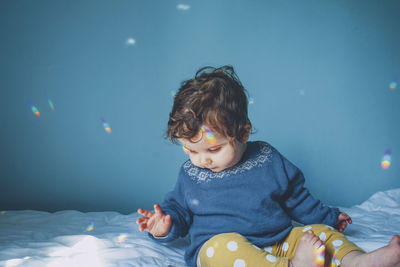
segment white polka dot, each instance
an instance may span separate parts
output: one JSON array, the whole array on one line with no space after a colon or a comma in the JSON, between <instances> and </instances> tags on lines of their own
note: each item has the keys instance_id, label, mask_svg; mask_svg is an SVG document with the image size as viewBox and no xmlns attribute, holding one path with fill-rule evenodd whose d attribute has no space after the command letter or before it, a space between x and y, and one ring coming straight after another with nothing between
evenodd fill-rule
<instances>
[{"instance_id":1,"label":"white polka dot","mask_svg":"<svg viewBox=\"0 0 400 267\"><path fill-rule=\"evenodd\" d=\"M342 245L343 243L343 241L341 240L335 240L331 243L335 246L333 247L338 247Z\"/></svg>"},{"instance_id":2,"label":"white polka dot","mask_svg":"<svg viewBox=\"0 0 400 267\"><path fill-rule=\"evenodd\" d=\"M263 249L267 252L272 253L272 247L270 246L266 247Z\"/></svg>"},{"instance_id":3,"label":"white polka dot","mask_svg":"<svg viewBox=\"0 0 400 267\"><path fill-rule=\"evenodd\" d=\"M214 253L214 248L213 247L209 247L206 252L206 253L209 258L212 257L213 257Z\"/></svg>"},{"instance_id":4,"label":"white polka dot","mask_svg":"<svg viewBox=\"0 0 400 267\"><path fill-rule=\"evenodd\" d=\"M326 226L331 230L334 230L334 228L330 226Z\"/></svg>"},{"instance_id":5,"label":"white polka dot","mask_svg":"<svg viewBox=\"0 0 400 267\"><path fill-rule=\"evenodd\" d=\"M231 251L236 251L238 248L238 246L236 242L234 241L230 241L229 243L228 241L227 248Z\"/></svg>"},{"instance_id":6,"label":"white polka dot","mask_svg":"<svg viewBox=\"0 0 400 267\"><path fill-rule=\"evenodd\" d=\"M313 228L310 226L308 226L306 227L301 231L304 232L305 232Z\"/></svg>"},{"instance_id":7,"label":"white polka dot","mask_svg":"<svg viewBox=\"0 0 400 267\"><path fill-rule=\"evenodd\" d=\"M267 260L271 262L276 262L276 257L274 255L270 254L269 253L266 257Z\"/></svg>"},{"instance_id":8,"label":"white polka dot","mask_svg":"<svg viewBox=\"0 0 400 267\"><path fill-rule=\"evenodd\" d=\"M257 246L253 245L253 247L259 250L260 250L262 249Z\"/></svg>"},{"instance_id":9,"label":"white polka dot","mask_svg":"<svg viewBox=\"0 0 400 267\"><path fill-rule=\"evenodd\" d=\"M235 261L233 266L236 267L244 267L246 266L246 262L242 259L239 259L235 260Z\"/></svg>"},{"instance_id":10,"label":"white polka dot","mask_svg":"<svg viewBox=\"0 0 400 267\"><path fill-rule=\"evenodd\" d=\"M197 263L197 267L201 267L200 258L198 256Z\"/></svg>"},{"instance_id":11,"label":"white polka dot","mask_svg":"<svg viewBox=\"0 0 400 267\"><path fill-rule=\"evenodd\" d=\"M289 248L289 244L286 242L284 242L282 247L283 251L285 251L286 252Z\"/></svg>"},{"instance_id":12,"label":"white polka dot","mask_svg":"<svg viewBox=\"0 0 400 267\"><path fill-rule=\"evenodd\" d=\"M325 241L326 239L326 233L324 232L322 232L319 237L321 241Z\"/></svg>"},{"instance_id":13,"label":"white polka dot","mask_svg":"<svg viewBox=\"0 0 400 267\"><path fill-rule=\"evenodd\" d=\"M341 262L337 259L335 259L336 265L339 266L341 265Z\"/></svg>"}]
</instances>

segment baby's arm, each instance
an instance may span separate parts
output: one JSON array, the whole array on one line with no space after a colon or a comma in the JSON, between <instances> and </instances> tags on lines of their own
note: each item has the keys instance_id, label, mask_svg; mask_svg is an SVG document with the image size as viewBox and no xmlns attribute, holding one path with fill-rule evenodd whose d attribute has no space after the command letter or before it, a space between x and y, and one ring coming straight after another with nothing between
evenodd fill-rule
<instances>
[{"instance_id":1,"label":"baby's arm","mask_svg":"<svg viewBox=\"0 0 400 267\"><path fill-rule=\"evenodd\" d=\"M154 212L141 209L137 211L144 216L138 219L137 223L140 224L139 230L149 232L149 237L162 242L170 242L177 238L186 236L192 221L192 216L190 211L186 205L185 196L184 192L186 192L185 187L185 181L188 178L183 175L183 169L182 167L177 182L173 191L167 193L163 202L160 207L157 203L154 207L155 211Z\"/></svg>"},{"instance_id":2,"label":"baby's arm","mask_svg":"<svg viewBox=\"0 0 400 267\"><path fill-rule=\"evenodd\" d=\"M142 233L145 230L157 238L167 236L170 230L172 222L170 215L164 214L161 208L158 204L154 204L154 212L148 210L142 209L138 209L138 214L144 215L135 222L139 225L139 229Z\"/></svg>"},{"instance_id":3,"label":"baby's arm","mask_svg":"<svg viewBox=\"0 0 400 267\"><path fill-rule=\"evenodd\" d=\"M307 188L304 187L305 179L303 173L294 165L283 156L279 154L280 162L283 170L278 180L283 190L283 194L281 200L282 206L293 219L304 224L325 224L334 227L339 223L338 222L340 212L337 208L333 208L325 205L319 200L314 198L310 193Z\"/></svg>"}]
</instances>

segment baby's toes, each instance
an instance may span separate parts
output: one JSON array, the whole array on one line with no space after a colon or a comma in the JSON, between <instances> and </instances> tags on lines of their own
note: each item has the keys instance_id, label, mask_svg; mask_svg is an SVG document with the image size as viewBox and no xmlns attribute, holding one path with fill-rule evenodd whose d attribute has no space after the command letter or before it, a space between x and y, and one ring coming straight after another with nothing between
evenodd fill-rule
<instances>
[{"instance_id":1,"label":"baby's toes","mask_svg":"<svg viewBox=\"0 0 400 267\"><path fill-rule=\"evenodd\" d=\"M316 243L315 241L314 244L315 248L318 248L322 246L323 244L323 242L317 237Z\"/></svg>"},{"instance_id":2,"label":"baby's toes","mask_svg":"<svg viewBox=\"0 0 400 267\"><path fill-rule=\"evenodd\" d=\"M311 238L311 243L316 247L314 248L319 248L322 244L323 246L323 243L318 236L316 236L313 232L312 236L313 235Z\"/></svg>"},{"instance_id":3,"label":"baby's toes","mask_svg":"<svg viewBox=\"0 0 400 267\"><path fill-rule=\"evenodd\" d=\"M308 230L310 231L305 232L302 237L305 241L311 242L315 242L317 240L314 240L316 236L313 232L314 231Z\"/></svg>"}]
</instances>

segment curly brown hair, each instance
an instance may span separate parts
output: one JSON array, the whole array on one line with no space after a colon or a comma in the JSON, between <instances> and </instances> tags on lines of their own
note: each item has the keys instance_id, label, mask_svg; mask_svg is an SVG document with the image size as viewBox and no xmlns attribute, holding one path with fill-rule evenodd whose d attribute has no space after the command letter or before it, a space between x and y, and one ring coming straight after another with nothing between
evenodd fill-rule
<instances>
[{"instance_id":1,"label":"curly brown hair","mask_svg":"<svg viewBox=\"0 0 400 267\"><path fill-rule=\"evenodd\" d=\"M182 138L192 140L198 133L202 125L205 124L211 127L215 131L232 141L235 139L242 142L251 129L251 123L248 117L248 107L247 92L241 83L232 66L227 65L217 68L207 66L200 69L196 72L195 78L183 81L180 88L175 96L172 110L169 116L168 126L166 136L173 144L178 144L177 139Z\"/></svg>"}]
</instances>

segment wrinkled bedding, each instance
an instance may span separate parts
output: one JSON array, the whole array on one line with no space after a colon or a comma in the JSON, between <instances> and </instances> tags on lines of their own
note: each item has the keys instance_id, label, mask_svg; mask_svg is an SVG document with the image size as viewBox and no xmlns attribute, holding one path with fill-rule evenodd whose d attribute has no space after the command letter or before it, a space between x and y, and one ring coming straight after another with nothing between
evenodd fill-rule
<instances>
[{"instance_id":1,"label":"wrinkled bedding","mask_svg":"<svg viewBox=\"0 0 400 267\"><path fill-rule=\"evenodd\" d=\"M186 237L169 244L162 244L156 243L148 238L146 233L139 232L135 223L140 214L134 213L126 216L116 212L92 212L84 213L72 210L61 211L52 213L30 210L22 211L2 211L0 215L0 266L52 266L56 267L65 266L172 266L176 267L185 266L183 255L189 241ZM394 234L400 234L400 188L376 193L360 205L340 209L352 216L353 224L348 226L345 233L349 240L354 242L368 252L388 244Z\"/></svg>"}]
</instances>

